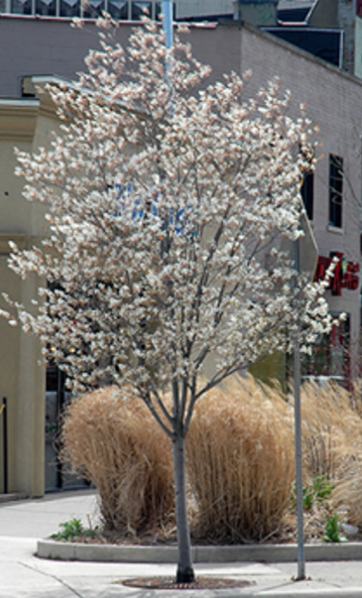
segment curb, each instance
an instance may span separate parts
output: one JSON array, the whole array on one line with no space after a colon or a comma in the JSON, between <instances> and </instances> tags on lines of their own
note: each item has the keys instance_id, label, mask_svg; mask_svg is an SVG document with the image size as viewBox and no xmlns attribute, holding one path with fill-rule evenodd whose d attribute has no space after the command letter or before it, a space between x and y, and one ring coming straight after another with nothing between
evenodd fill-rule
<instances>
[{"instance_id":1,"label":"curb","mask_svg":"<svg viewBox=\"0 0 362 598\"><path fill-rule=\"evenodd\" d=\"M240 594L228 594L227 598L361 598L361 588L349 588L345 589L341 588L332 589L308 588L300 589L296 588L291 590L276 590L270 589L239 593Z\"/></svg>"},{"instance_id":2,"label":"curb","mask_svg":"<svg viewBox=\"0 0 362 598\"><path fill-rule=\"evenodd\" d=\"M177 563L178 557L178 551L177 546L125 546L113 545L81 544L48 540L38 540L36 555L41 558L49 559L106 562L151 563ZM269 563L298 562L298 549L297 544L291 545L268 545L200 546L192 546L192 557L194 563L262 562ZM362 561L362 543L340 543L336 544L305 544L305 556L307 561L330 561L349 560Z\"/></svg>"}]
</instances>

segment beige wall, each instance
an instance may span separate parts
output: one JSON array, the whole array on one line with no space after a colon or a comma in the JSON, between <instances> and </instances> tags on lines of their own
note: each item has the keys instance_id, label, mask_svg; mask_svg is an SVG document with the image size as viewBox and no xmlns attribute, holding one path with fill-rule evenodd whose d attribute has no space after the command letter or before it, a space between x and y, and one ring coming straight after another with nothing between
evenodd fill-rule
<instances>
[{"instance_id":1,"label":"beige wall","mask_svg":"<svg viewBox=\"0 0 362 598\"><path fill-rule=\"evenodd\" d=\"M40 344L35 337L24 334L19 327L13 328L4 320L0 318L0 400L6 396L8 404L8 487L9 491L23 492L31 496L41 496L44 491L44 449L45 367L38 365L41 357ZM36 294L36 279L23 281L8 268L7 262L9 250L8 241L13 239L21 248L30 247L44 231L41 207L26 201L22 196L23 181L14 175L16 160L13 146L30 151L41 141L45 141L48 137L49 130L55 122L40 109L39 100L0 100L0 201L1 209L0 232L0 291L8 293L11 297L29 306L31 300ZM1 447L0 458L0 491L3 490L3 447ZM7 307L1 296L0 303L1 307ZM3 421L0 417L0 430Z\"/></svg>"}]
</instances>

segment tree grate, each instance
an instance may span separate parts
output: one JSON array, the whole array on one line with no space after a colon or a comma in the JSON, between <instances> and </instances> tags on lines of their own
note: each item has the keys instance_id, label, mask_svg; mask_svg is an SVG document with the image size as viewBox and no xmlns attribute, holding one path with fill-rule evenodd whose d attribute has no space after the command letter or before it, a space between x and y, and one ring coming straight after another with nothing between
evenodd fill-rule
<instances>
[{"instance_id":1,"label":"tree grate","mask_svg":"<svg viewBox=\"0 0 362 598\"><path fill-rule=\"evenodd\" d=\"M177 583L174 577L168 577L162 576L160 577L154 577L136 578L119 581L119 583L129 587L136 587L138 588L166 590L174 589L185 590L225 589L246 587L252 585L252 583L243 579L239 579L207 577L201 577L190 583Z\"/></svg>"}]
</instances>

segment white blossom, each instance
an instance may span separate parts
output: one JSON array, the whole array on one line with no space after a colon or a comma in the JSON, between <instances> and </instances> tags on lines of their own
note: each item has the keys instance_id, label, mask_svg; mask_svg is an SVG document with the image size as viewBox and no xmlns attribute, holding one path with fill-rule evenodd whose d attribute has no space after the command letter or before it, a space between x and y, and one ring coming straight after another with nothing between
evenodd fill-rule
<instances>
[{"instance_id":1,"label":"white blossom","mask_svg":"<svg viewBox=\"0 0 362 598\"><path fill-rule=\"evenodd\" d=\"M281 93L277 80L271 82L252 100L243 99L244 81L235 72L207 87L205 80L211 69L192 58L190 46L176 36L172 62L172 85L165 75L166 50L162 31L148 20L132 34L127 51L119 46L106 19L101 30L101 50L89 52L86 71L75 86L52 85L47 88L62 120L61 134L55 135L50 149L41 148L33 155L18 150L18 174L26 179L25 198L46 204L49 235L41 245L22 251L12 244L10 267L24 278L35 272L44 280L31 312L7 298L25 331L37 334L44 343L44 353L59 363L79 390L105 382L128 386L152 408L170 435L175 434L171 422L175 412L186 433L195 401L211 386L270 352L291 350L297 333L305 349L333 325L325 301L320 298L327 283L313 284L295 272L289 257L280 249L282 238L294 241L302 236L300 187L304 172L314 167L313 129L303 110L295 122L288 115L290 93ZM160 392L180 385L169 420L160 406ZM215 363L211 378L202 384L206 364L212 355Z\"/></svg>"}]
</instances>

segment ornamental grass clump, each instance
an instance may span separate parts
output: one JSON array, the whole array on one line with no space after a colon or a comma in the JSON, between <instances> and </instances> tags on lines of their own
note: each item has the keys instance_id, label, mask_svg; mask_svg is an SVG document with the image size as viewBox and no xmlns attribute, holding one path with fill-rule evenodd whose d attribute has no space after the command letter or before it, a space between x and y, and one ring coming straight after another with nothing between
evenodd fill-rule
<instances>
[{"instance_id":1,"label":"ornamental grass clump","mask_svg":"<svg viewBox=\"0 0 362 598\"><path fill-rule=\"evenodd\" d=\"M313 383L303 385L302 394L303 437L304 449L304 463L308 474L312 477L320 476L338 481L345 477L346 467L350 462L354 462L362 457L362 419L351 400L351 394L346 390L337 384L331 382L323 386L319 386Z\"/></svg>"},{"instance_id":2,"label":"ornamental grass clump","mask_svg":"<svg viewBox=\"0 0 362 598\"><path fill-rule=\"evenodd\" d=\"M187 440L187 459L189 479L198 507L197 525L198 534L213 541L234 542L257 541L268 538L280 530L289 503L295 475L293 435L290 419L290 408L277 391L263 389L250 378L237 388L219 389L209 392L208 401L202 401L197 405Z\"/></svg>"},{"instance_id":3,"label":"ornamental grass clump","mask_svg":"<svg viewBox=\"0 0 362 598\"><path fill-rule=\"evenodd\" d=\"M352 394L336 384L330 383L322 387L310 384L304 386L302 394L303 410L303 422L304 461L307 477L321 476L333 483L334 489L330 497L331 506L344 514L344 521L358 527L362 532L362 508L361 503L362 481L362 421L360 404Z\"/></svg>"},{"instance_id":4,"label":"ornamental grass clump","mask_svg":"<svg viewBox=\"0 0 362 598\"><path fill-rule=\"evenodd\" d=\"M340 510L344 509L346 513L346 519L348 523L358 528L360 533L362 532L362 460L361 458L353 464L351 462L347 470L346 468L344 479L338 482L333 493L333 502Z\"/></svg>"},{"instance_id":5,"label":"ornamental grass clump","mask_svg":"<svg viewBox=\"0 0 362 598\"><path fill-rule=\"evenodd\" d=\"M71 404L64 415L63 438L66 456L75 471L80 472L93 482L99 492L101 513L106 529L118 531L124 533L139 534L169 521L174 509L174 494L172 468L172 451L170 441L155 422L146 406L140 401L128 401L127 393L113 387L109 387L85 395Z\"/></svg>"}]
</instances>

